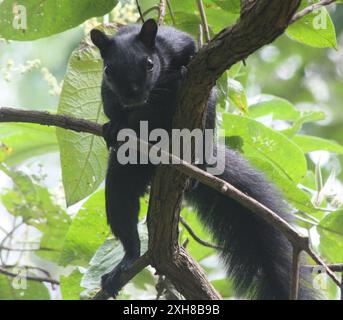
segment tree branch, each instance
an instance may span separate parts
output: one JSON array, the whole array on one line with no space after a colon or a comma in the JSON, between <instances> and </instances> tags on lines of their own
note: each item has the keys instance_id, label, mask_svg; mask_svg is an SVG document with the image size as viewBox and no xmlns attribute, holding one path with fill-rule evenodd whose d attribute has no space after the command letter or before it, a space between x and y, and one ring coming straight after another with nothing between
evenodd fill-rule
<instances>
[{"instance_id":1,"label":"tree branch","mask_svg":"<svg viewBox=\"0 0 343 320\"><path fill-rule=\"evenodd\" d=\"M209 95L217 79L229 68L234 64L245 58L283 33L300 3L300 0L254 0L243 1L241 17L237 24L220 32L206 45L201 48L188 66L188 70L180 96L180 104L174 116L173 128L191 129L203 128ZM153 266L162 271L173 283L178 290L188 299L218 299L219 295L203 276L203 272L178 244L178 226L182 197L188 177L182 171L186 166L158 166L151 190L148 218L149 238L149 246L152 257ZM235 200L243 198L232 187L228 186L228 194L235 195ZM250 206L270 217L264 210L260 211L256 203L249 202ZM165 181L173 182L165 185ZM188 271L193 268L193 272ZM292 234L294 230L290 229Z\"/></svg>"},{"instance_id":2,"label":"tree branch","mask_svg":"<svg viewBox=\"0 0 343 320\"><path fill-rule=\"evenodd\" d=\"M214 249L221 250L224 248L208 242L207 242L198 237L193 230L188 224L184 218L180 216L180 221L181 223L185 228L194 240L200 244L206 247L212 248Z\"/></svg>"},{"instance_id":3,"label":"tree branch","mask_svg":"<svg viewBox=\"0 0 343 320\"><path fill-rule=\"evenodd\" d=\"M98 136L102 136L102 126L96 123L89 121L66 116L64 115L52 114L48 112L43 111L32 111L9 108L0 108L0 122L16 122L33 123L50 126L56 126L61 128L68 129L78 132L84 132L93 134Z\"/></svg>"},{"instance_id":4,"label":"tree branch","mask_svg":"<svg viewBox=\"0 0 343 320\"><path fill-rule=\"evenodd\" d=\"M140 1L138 0L136 0L136 5L138 12L140 16L140 17L139 21L140 19L144 24L144 16L142 12L141 6L140 5Z\"/></svg>"},{"instance_id":5,"label":"tree branch","mask_svg":"<svg viewBox=\"0 0 343 320\"><path fill-rule=\"evenodd\" d=\"M41 247L35 248L15 248L4 246L0 246L0 251L2 250L6 251L21 252L25 252L42 251L56 251L55 249L49 248L43 248L45 247L39 248Z\"/></svg>"},{"instance_id":6,"label":"tree branch","mask_svg":"<svg viewBox=\"0 0 343 320\"><path fill-rule=\"evenodd\" d=\"M179 163L178 165L160 166L163 168L175 169L183 175L191 177L233 199L237 201L248 208L268 223L274 226L287 237L290 242L309 254L318 264L324 266L328 274L337 285L339 281L332 271L310 247L308 238L300 233L293 227L271 210L245 194L228 183L190 164L163 150L160 152L169 157L169 163ZM84 132L91 133L98 136L102 136L102 126L86 120L82 120L68 116L56 115L46 112L21 110L10 108L0 108L0 122L27 122L44 125L51 125L79 132ZM163 228L162 233L165 237L168 229L171 225L167 223ZM182 255L183 262L186 262L187 253L183 250ZM147 143L137 139L136 147ZM162 176L161 182L163 186L168 187L164 182L166 178ZM160 216L153 217L159 221L164 221ZM152 254L152 248L148 251ZM177 225L172 227L177 229ZM200 279L202 277L199 270ZM124 280L128 277L124 275ZM148 145L149 149L153 146ZM130 138L136 139L134 136ZM162 257L165 253L161 253ZM151 195L150 199L154 198ZM149 229L149 236L151 236ZM192 262L188 261L187 264Z\"/></svg>"}]
</instances>

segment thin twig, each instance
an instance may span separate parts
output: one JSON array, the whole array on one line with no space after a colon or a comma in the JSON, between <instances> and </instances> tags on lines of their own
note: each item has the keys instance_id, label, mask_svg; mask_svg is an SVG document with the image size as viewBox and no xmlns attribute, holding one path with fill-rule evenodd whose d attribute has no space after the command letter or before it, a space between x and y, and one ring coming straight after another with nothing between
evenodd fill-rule
<instances>
[{"instance_id":1,"label":"thin twig","mask_svg":"<svg viewBox=\"0 0 343 320\"><path fill-rule=\"evenodd\" d=\"M328 268L334 272L343 272L343 264L327 264ZM312 273L317 267L317 265L305 265L303 266L302 267L302 268L310 270Z\"/></svg>"},{"instance_id":2,"label":"thin twig","mask_svg":"<svg viewBox=\"0 0 343 320\"><path fill-rule=\"evenodd\" d=\"M43 282L50 283L55 285L59 285L60 284L59 281L53 279L48 277L43 277L33 276L29 275L25 276L9 271L4 268L0 266L0 273L10 277L14 277L14 278L18 277L20 278L38 282Z\"/></svg>"},{"instance_id":3,"label":"thin twig","mask_svg":"<svg viewBox=\"0 0 343 320\"><path fill-rule=\"evenodd\" d=\"M199 24L198 31L198 48L201 48L203 45L203 29L202 24Z\"/></svg>"},{"instance_id":4,"label":"thin twig","mask_svg":"<svg viewBox=\"0 0 343 320\"><path fill-rule=\"evenodd\" d=\"M176 24L174 13L171 5L170 0L166 0L168 8L169 13L172 20L173 25L175 26Z\"/></svg>"},{"instance_id":5,"label":"thin twig","mask_svg":"<svg viewBox=\"0 0 343 320\"><path fill-rule=\"evenodd\" d=\"M138 11L140 16L140 20L144 23L145 22L144 19L144 15L142 14L142 10L140 4L140 0L136 0L136 4L137 8Z\"/></svg>"},{"instance_id":6,"label":"thin twig","mask_svg":"<svg viewBox=\"0 0 343 320\"><path fill-rule=\"evenodd\" d=\"M159 14L159 6L155 5L157 6L154 6L148 9L142 14L143 16L144 17L150 13L150 12L157 11ZM142 18L140 17L137 22L142 21Z\"/></svg>"},{"instance_id":7,"label":"thin twig","mask_svg":"<svg viewBox=\"0 0 343 320\"><path fill-rule=\"evenodd\" d=\"M7 265L1 266L6 269L11 269L16 268L25 269L29 271L34 270L38 271L44 274L49 278L52 278L50 273L46 270L42 268L34 266L22 265L24 266L19 266L15 264L11 265Z\"/></svg>"},{"instance_id":8,"label":"thin twig","mask_svg":"<svg viewBox=\"0 0 343 320\"><path fill-rule=\"evenodd\" d=\"M331 4L336 2L336 0L321 0L320 2L314 3L302 10L296 13L291 20L290 23L291 24L299 20L303 17L324 6L327 6Z\"/></svg>"},{"instance_id":9,"label":"thin twig","mask_svg":"<svg viewBox=\"0 0 343 320\"><path fill-rule=\"evenodd\" d=\"M300 273L300 254L302 250L297 247L298 246L293 246L293 251L292 270L292 281L290 295L290 300L297 300L298 298L299 287Z\"/></svg>"},{"instance_id":10,"label":"thin twig","mask_svg":"<svg viewBox=\"0 0 343 320\"><path fill-rule=\"evenodd\" d=\"M309 245L308 245L306 249L303 251L306 251L308 254L316 263L324 268L327 274L334 282L337 286L340 286L340 281L336 275L335 274L324 261L319 255L315 253Z\"/></svg>"},{"instance_id":11,"label":"thin twig","mask_svg":"<svg viewBox=\"0 0 343 320\"><path fill-rule=\"evenodd\" d=\"M17 252L24 252L41 251L56 251L55 249L49 248L43 248L45 247L39 248L41 247L35 248L15 248L4 246L0 246L0 250L10 251Z\"/></svg>"},{"instance_id":12,"label":"thin twig","mask_svg":"<svg viewBox=\"0 0 343 320\"><path fill-rule=\"evenodd\" d=\"M208 42L211 40L210 35L210 33L209 28L205 11L204 6L202 0L196 0L197 2L198 7L201 17L202 24L205 36L206 42Z\"/></svg>"},{"instance_id":13,"label":"thin twig","mask_svg":"<svg viewBox=\"0 0 343 320\"><path fill-rule=\"evenodd\" d=\"M342 272L341 278L340 293L340 300L342 300L343 302L343 274Z\"/></svg>"},{"instance_id":14,"label":"thin twig","mask_svg":"<svg viewBox=\"0 0 343 320\"><path fill-rule=\"evenodd\" d=\"M166 12L166 0L160 0L159 9L158 25L159 24L161 27L164 23L164 20Z\"/></svg>"},{"instance_id":15,"label":"thin twig","mask_svg":"<svg viewBox=\"0 0 343 320\"><path fill-rule=\"evenodd\" d=\"M1 226L0 227L0 231L2 231L6 236L8 234L7 230Z\"/></svg>"},{"instance_id":16,"label":"thin twig","mask_svg":"<svg viewBox=\"0 0 343 320\"><path fill-rule=\"evenodd\" d=\"M219 250L223 250L223 247L207 242L203 240L199 237L196 234L188 224L184 218L180 216L180 221L181 223L192 237L195 241L204 246L207 247Z\"/></svg>"},{"instance_id":17,"label":"thin twig","mask_svg":"<svg viewBox=\"0 0 343 320\"><path fill-rule=\"evenodd\" d=\"M21 222L12 228L12 230L4 237L0 243L0 247L4 246L5 242L6 244L7 239L11 237L17 229L19 229L23 224L24 226L24 221ZM0 252L0 260L1 264L4 264L4 260L2 256L2 252Z\"/></svg>"}]
</instances>

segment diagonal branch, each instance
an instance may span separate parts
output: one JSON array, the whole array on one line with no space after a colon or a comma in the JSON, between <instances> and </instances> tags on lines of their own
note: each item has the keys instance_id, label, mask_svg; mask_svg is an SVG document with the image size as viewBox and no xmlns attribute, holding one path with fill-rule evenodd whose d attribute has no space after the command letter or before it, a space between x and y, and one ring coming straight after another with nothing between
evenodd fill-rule
<instances>
[{"instance_id":1,"label":"diagonal branch","mask_svg":"<svg viewBox=\"0 0 343 320\"><path fill-rule=\"evenodd\" d=\"M174 166L170 165L169 168L173 168L183 174L198 180L202 183L237 201L248 208L263 219L268 223L273 225L288 238L290 242L309 254L318 264L324 266L328 274L336 284L340 283L338 279L333 272L314 251L310 248L308 238L300 233L293 227L271 210L240 191L225 181L213 176L206 172L178 158L171 154L168 154L165 150L161 150L161 153L165 153L170 159L169 163L181 163ZM52 125L66 129L72 130L78 132L84 132L91 133L98 136L102 136L102 126L96 123L67 116L56 115L46 112L22 110L10 108L0 108L0 122L27 122L45 125ZM124 275L123 280L123 284L130 280L133 276L130 271L129 274L132 276ZM144 265L151 257L143 259L139 265ZM144 145L146 142L138 140L137 146ZM165 184L165 179L161 179L164 186ZM153 253L149 250L149 256ZM187 254L183 253L184 257Z\"/></svg>"}]
</instances>

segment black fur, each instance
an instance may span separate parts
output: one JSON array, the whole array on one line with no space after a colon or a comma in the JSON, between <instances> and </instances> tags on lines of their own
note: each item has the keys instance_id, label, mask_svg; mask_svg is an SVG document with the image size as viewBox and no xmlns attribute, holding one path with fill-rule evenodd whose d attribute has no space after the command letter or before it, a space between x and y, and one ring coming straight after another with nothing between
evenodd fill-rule
<instances>
[{"instance_id":1,"label":"black fur","mask_svg":"<svg viewBox=\"0 0 343 320\"><path fill-rule=\"evenodd\" d=\"M102 32L93 30L91 36L94 44L98 46L104 60L104 78L102 86L102 95L104 110L111 121L103 127L108 147L115 147L117 133L122 128L138 129L140 120L148 120L150 129L158 128L171 129L172 119L178 100L177 95L183 71L196 51L196 45L189 35L170 27L161 27L156 35L157 25L153 20L149 20L142 26L134 25L121 28L114 38L107 38ZM200 217L217 242L224 247L222 254L229 275L233 277L238 293L255 299L288 299L290 289L291 259L291 248L286 239L276 230L238 203L195 181L192 188L184 195L198 210ZM121 271L130 266L140 256L140 244L137 228L139 205L139 197L144 194L154 171L152 164L142 165L120 165L112 148L106 180L106 206L108 221L115 236L119 238L125 249L125 256L119 265L102 279L103 288L115 296L120 288L119 278ZM276 212L290 222L289 216L281 195L272 184L268 182L263 174L255 169L235 151L226 149L225 173L220 177ZM215 96L213 92L209 101L206 123L207 128L215 128ZM304 277L301 282L300 299L314 298Z\"/></svg>"}]
</instances>

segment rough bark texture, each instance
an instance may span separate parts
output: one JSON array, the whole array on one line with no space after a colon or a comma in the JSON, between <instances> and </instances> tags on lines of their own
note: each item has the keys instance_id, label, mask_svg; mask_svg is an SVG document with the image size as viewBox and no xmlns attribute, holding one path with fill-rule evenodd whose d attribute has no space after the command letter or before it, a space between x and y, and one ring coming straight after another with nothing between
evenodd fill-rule
<instances>
[{"instance_id":1,"label":"rough bark texture","mask_svg":"<svg viewBox=\"0 0 343 320\"><path fill-rule=\"evenodd\" d=\"M189 65L187 75L180 98L180 104L174 119L174 127L194 129L203 127L206 105L210 92L216 81L224 72L234 64L246 58L258 49L267 44L283 33L299 5L301 0L257 0L255 1L242 1L242 12L241 19L232 27L223 30L208 44L201 49ZM152 187L148 218L149 236L149 250L151 254L152 264L158 271L168 277L180 292L188 299L219 299L219 295L207 280L199 266L178 244L178 224L183 192L188 178L173 168L165 166L159 166Z\"/></svg>"}]
</instances>

